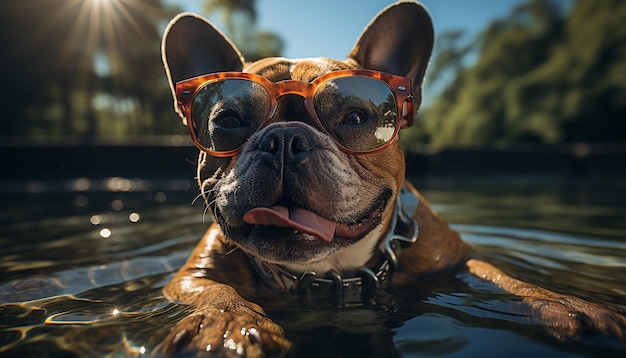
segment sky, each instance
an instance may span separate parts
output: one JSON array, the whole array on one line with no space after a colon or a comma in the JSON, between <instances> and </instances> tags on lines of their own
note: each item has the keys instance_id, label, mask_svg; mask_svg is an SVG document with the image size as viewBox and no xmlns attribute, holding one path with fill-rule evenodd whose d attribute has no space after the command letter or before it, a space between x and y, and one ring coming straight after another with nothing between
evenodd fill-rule
<instances>
[{"instance_id":1,"label":"sky","mask_svg":"<svg viewBox=\"0 0 626 358\"><path fill-rule=\"evenodd\" d=\"M284 56L292 58L327 57L343 60L353 46L363 29L378 12L395 1L375 0L317 0L313 1L287 0L257 0L257 8L258 14L257 25L260 30L278 33L285 42ZM466 30L469 36L479 33L491 20L507 15L512 8L524 0L422 0L432 17L436 33L459 29ZM184 10L202 14L202 0L167 0L168 3L176 4ZM208 18L219 24L219 13Z\"/></svg>"}]
</instances>

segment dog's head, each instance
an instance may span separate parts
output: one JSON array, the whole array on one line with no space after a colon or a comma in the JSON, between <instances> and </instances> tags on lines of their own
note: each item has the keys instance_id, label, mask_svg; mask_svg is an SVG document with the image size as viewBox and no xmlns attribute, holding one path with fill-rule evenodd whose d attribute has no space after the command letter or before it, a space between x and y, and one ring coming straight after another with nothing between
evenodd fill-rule
<instances>
[{"instance_id":1,"label":"dog's head","mask_svg":"<svg viewBox=\"0 0 626 358\"><path fill-rule=\"evenodd\" d=\"M426 11L416 2L402 2L384 9L366 28L344 62L323 58L293 60L282 58L269 58L247 64L234 45L206 20L193 14L181 14L173 20L166 31L163 42L163 57L176 108L198 144L202 146L198 164L198 181L206 202L225 235L243 250L268 262L305 265L323 261L349 250L373 251L391 217L395 200L404 182L404 158L396 137L397 123L410 124L413 113L406 113L410 100L415 111L421 102L421 85L433 44L432 24ZM359 69L377 71L410 79L412 89L399 83L396 77L348 70ZM242 72L253 75L232 74L221 76L225 72ZM206 75L178 86L178 82ZM355 267L365 262L353 262Z\"/></svg>"}]
</instances>

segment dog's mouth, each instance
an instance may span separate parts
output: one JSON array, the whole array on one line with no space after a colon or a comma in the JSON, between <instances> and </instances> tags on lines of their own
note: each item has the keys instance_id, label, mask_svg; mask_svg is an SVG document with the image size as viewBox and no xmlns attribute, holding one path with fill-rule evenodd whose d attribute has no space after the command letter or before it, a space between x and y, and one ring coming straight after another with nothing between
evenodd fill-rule
<instances>
[{"instance_id":1,"label":"dog's mouth","mask_svg":"<svg viewBox=\"0 0 626 358\"><path fill-rule=\"evenodd\" d=\"M373 200L367 208L359 213L336 213L344 215L338 218L320 213L311 208L304 207L284 198L278 201L272 205L248 208L239 216L241 224L229 226L225 217L221 215L218 209L215 213L216 217L225 234L247 253L261 258L269 262L278 263L308 263L320 260L327 256L359 241L375 230L382 220L383 214L392 195L391 190L383 190L377 199Z\"/></svg>"},{"instance_id":2,"label":"dog's mouth","mask_svg":"<svg viewBox=\"0 0 626 358\"><path fill-rule=\"evenodd\" d=\"M360 238L373 229L379 223L381 215L381 209L377 208L371 212L358 222L351 224L342 224L329 220L303 208L295 207L287 208L289 207L277 205L272 207L261 207L250 210L244 215L243 220L248 224L257 226L270 226L282 228L290 228L298 232L312 235L328 243L329 243L336 237L340 237L352 239L356 239Z\"/></svg>"}]
</instances>

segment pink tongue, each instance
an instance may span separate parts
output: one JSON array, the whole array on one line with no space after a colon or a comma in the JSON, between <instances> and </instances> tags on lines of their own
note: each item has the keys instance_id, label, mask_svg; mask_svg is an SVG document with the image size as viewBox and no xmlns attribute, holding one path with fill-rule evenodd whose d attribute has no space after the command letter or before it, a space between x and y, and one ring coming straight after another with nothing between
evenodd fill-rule
<instances>
[{"instance_id":1,"label":"pink tongue","mask_svg":"<svg viewBox=\"0 0 626 358\"><path fill-rule=\"evenodd\" d=\"M309 211L299 208L292 208L291 210L283 206L275 206L270 208L264 207L255 208L247 212L242 219L249 224L268 225L280 227L289 227L302 232L314 235L327 242L331 242L334 236L336 224Z\"/></svg>"}]
</instances>

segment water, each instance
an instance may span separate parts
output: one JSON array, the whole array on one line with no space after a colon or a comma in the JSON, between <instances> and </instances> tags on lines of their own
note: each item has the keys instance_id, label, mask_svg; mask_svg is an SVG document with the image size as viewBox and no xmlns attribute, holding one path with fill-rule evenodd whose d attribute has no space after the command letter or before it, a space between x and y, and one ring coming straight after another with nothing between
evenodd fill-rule
<instances>
[{"instance_id":1,"label":"water","mask_svg":"<svg viewBox=\"0 0 626 358\"><path fill-rule=\"evenodd\" d=\"M208 224L203 221L203 203L191 204L197 192L192 181L147 181L112 178L100 182L82 178L60 182L4 182L0 187L0 356L148 356L178 319L187 314L190 308L167 302L160 290L184 262ZM421 178L414 181L436 209L473 246L501 268L519 278L559 292L575 295L595 302L626 308L626 224L626 193L621 179L438 180ZM560 342L539 328L510 313L514 298L471 276L443 273L424 278L409 291L391 297L394 304L340 309L294 305L285 312L284 302L267 305L275 320L285 327L287 336L296 344L292 356L375 356L465 356L621 356L626 349L626 343L611 342L598 337L582 342Z\"/></svg>"}]
</instances>

